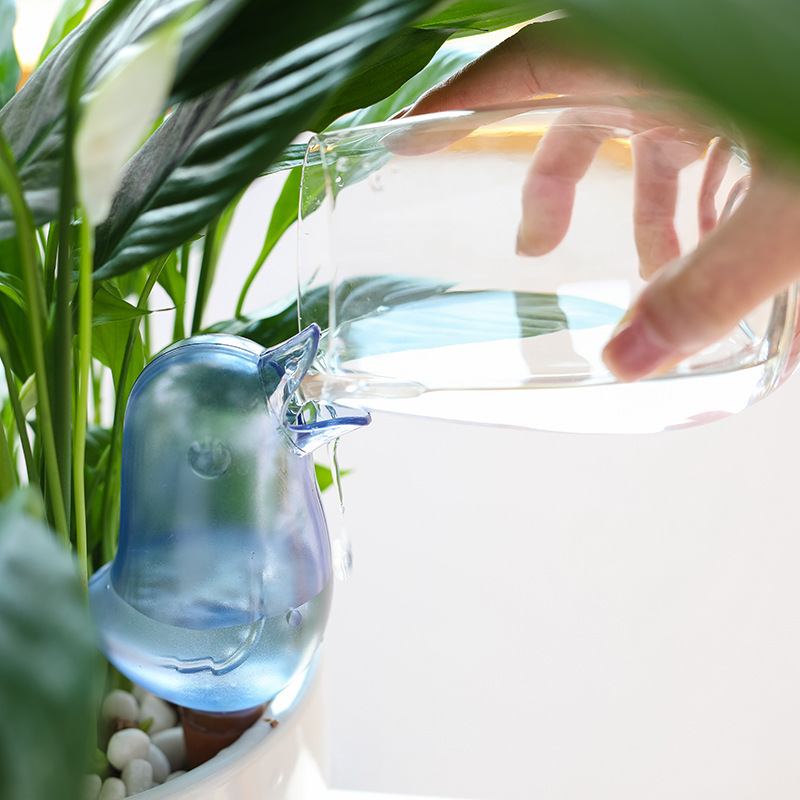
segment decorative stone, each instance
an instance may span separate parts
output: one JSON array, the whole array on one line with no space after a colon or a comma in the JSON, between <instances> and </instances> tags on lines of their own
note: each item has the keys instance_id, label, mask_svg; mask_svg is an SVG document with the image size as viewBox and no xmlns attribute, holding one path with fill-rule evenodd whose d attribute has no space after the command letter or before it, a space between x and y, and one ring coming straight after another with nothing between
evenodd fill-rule
<instances>
[{"instance_id":1,"label":"decorative stone","mask_svg":"<svg viewBox=\"0 0 800 800\"><path fill-rule=\"evenodd\" d=\"M182 727L178 726L155 732L151 737L152 743L165 755L169 762L172 771L181 770L185 769L186 763L186 747L184 733Z\"/></svg>"},{"instance_id":2,"label":"decorative stone","mask_svg":"<svg viewBox=\"0 0 800 800\"><path fill-rule=\"evenodd\" d=\"M148 755L150 746L150 739L148 735L138 728L126 728L113 734L109 740L107 750L107 757L112 766L119 770L123 770L130 761L136 759L146 759Z\"/></svg>"},{"instance_id":3,"label":"decorative stone","mask_svg":"<svg viewBox=\"0 0 800 800\"><path fill-rule=\"evenodd\" d=\"M111 777L104 780L97 800L124 800L127 794L126 784L119 778Z\"/></svg>"},{"instance_id":4,"label":"decorative stone","mask_svg":"<svg viewBox=\"0 0 800 800\"><path fill-rule=\"evenodd\" d=\"M82 783L80 796L81 800L98 800L99 795L102 787L102 780L98 774L90 774L85 776Z\"/></svg>"},{"instance_id":5,"label":"decorative stone","mask_svg":"<svg viewBox=\"0 0 800 800\"><path fill-rule=\"evenodd\" d=\"M171 771L171 765L167 757L158 747L151 743L147 759L150 763L153 769L153 781L158 784L163 783Z\"/></svg>"},{"instance_id":6,"label":"decorative stone","mask_svg":"<svg viewBox=\"0 0 800 800\"><path fill-rule=\"evenodd\" d=\"M121 776L127 790L127 795L131 796L150 789L153 785L153 766L148 760L140 758L134 758L123 768Z\"/></svg>"},{"instance_id":7,"label":"decorative stone","mask_svg":"<svg viewBox=\"0 0 800 800\"><path fill-rule=\"evenodd\" d=\"M126 721L133 722L137 722L139 718L139 704L134 695L129 692L122 690L113 690L104 699L101 709L101 717L106 720L117 718Z\"/></svg>"},{"instance_id":8,"label":"decorative stone","mask_svg":"<svg viewBox=\"0 0 800 800\"><path fill-rule=\"evenodd\" d=\"M174 727L178 721L177 713L169 704L152 694L146 693L142 698L140 702L139 716L138 721L141 723L148 720L152 720L147 732L151 735L168 728Z\"/></svg>"},{"instance_id":9,"label":"decorative stone","mask_svg":"<svg viewBox=\"0 0 800 800\"><path fill-rule=\"evenodd\" d=\"M183 775L188 772L185 770L178 770L169 774L165 782L168 782Z\"/></svg>"}]
</instances>

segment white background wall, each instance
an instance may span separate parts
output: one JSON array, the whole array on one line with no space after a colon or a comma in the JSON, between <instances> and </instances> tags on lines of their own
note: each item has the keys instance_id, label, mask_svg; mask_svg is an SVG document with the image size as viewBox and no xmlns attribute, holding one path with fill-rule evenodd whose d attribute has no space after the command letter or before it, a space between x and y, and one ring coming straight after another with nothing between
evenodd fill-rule
<instances>
[{"instance_id":1,"label":"white background wall","mask_svg":"<svg viewBox=\"0 0 800 800\"><path fill-rule=\"evenodd\" d=\"M800 608L796 452L800 431L800 377L745 414L703 428L643 437L574 436L506 430L379 416L370 428L341 440L341 466L352 471L345 479L346 524L355 550L352 578L338 585L324 660L333 787L494 800L603 800L699 798L794 800L800 790ZM235 288L257 252L275 189L262 186L237 222L237 250L226 253L212 317L230 316ZM254 289L251 308L291 287L293 269L290 240ZM24 12L45 13L55 2L21 0ZM326 494L332 526L338 524L334 496Z\"/></svg>"},{"instance_id":2,"label":"white background wall","mask_svg":"<svg viewBox=\"0 0 800 800\"><path fill-rule=\"evenodd\" d=\"M354 470L344 481L347 526L355 548L352 579L337 586L334 611L325 646L333 786L493 800L592 798L796 798L800 784L799 598L796 451L800 378L741 416L693 430L630 438L574 436L490 429L386 417L340 443L343 466Z\"/></svg>"}]
</instances>

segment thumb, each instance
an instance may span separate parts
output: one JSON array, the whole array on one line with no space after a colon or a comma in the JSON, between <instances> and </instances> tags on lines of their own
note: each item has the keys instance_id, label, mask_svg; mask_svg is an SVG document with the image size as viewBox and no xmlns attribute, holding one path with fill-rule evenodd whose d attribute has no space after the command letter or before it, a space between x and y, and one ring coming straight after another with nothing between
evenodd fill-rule
<instances>
[{"instance_id":1,"label":"thumb","mask_svg":"<svg viewBox=\"0 0 800 800\"><path fill-rule=\"evenodd\" d=\"M631 381L665 370L723 337L761 303L800 279L800 184L786 179L764 178L755 181L736 212L705 237L694 252L663 267L641 294L604 350L605 365L621 380Z\"/></svg>"}]
</instances>

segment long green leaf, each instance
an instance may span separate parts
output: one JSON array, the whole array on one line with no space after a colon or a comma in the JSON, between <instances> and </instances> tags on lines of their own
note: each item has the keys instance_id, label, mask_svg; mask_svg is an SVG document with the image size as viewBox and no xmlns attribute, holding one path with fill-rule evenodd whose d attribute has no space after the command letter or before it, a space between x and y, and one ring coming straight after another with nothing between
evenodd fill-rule
<instances>
[{"instance_id":1,"label":"long green leaf","mask_svg":"<svg viewBox=\"0 0 800 800\"><path fill-rule=\"evenodd\" d=\"M0 709L0 796L7 798L74 800L79 797L80 779L87 770L91 730L93 687L97 664L97 652L86 603L71 558L47 528L26 510L20 496L0 507Z\"/></svg>"},{"instance_id":2,"label":"long green leaf","mask_svg":"<svg viewBox=\"0 0 800 800\"><path fill-rule=\"evenodd\" d=\"M357 110L338 119L329 129L338 129L388 120L398 112L410 105L422 94L451 75L474 59L475 53L468 50L443 47L427 65L390 95L368 107Z\"/></svg>"},{"instance_id":3,"label":"long green leaf","mask_svg":"<svg viewBox=\"0 0 800 800\"><path fill-rule=\"evenodd\" d=\"M0 334L5 338L9 363L5 365L24 382L33 371L33 354L26 315L17 299L8 296L7 292L1 292L0 297ZM8 286L15 287L19 291L21 283L24 283L18 242L16 238L0 241L0 264L7 275L6 282ZM24 293L20 292L20 300Z\"/></svg>"},{"instance_id":4,"label":"long green leaf","mask_svg":"<svg viewBox=\"0 0 800 800\"><path fill-rule=\"evenodd\" d=\"M264 0L238 0L232 5L239 6L235 14L231 12L231 2L212 3L196 17L190 25L179 70L179 79L176 83L173 102L195 97L228 81L242 76L251 70L330 31L364 4L364 0L338 0L326 4L313 0L305 0L301 13L294 3Z\"/></svg>"},{"instance_id":5,"label":"long green leaf","mask_svg":"<svg viewBox=\"0 0 800 800\"><path fill-rule=\"evenodd\" d=\"M560 8L561 4L546 0L460 0L448 4L434 16L420 23L421 27L429 28L448 29L452 32L463 35L490 32L522 23L541 15Z\"/></svg>"},{"instance_id":6,"label":"long green leaf","mask_svg":"<svg viewBox=\"0 0 800 800\"><path fill-rule=\"evenodd\" d=\"M16 19L16 6L14 0L0 0L0 105L7 103L14 94L20 79L20 67L15 48L12 34Z\"/></svg>"},{"instance_id":7,"label":"long green leaf","mask_svg":"<svg viewBox=\"0 0 800 800\"><path fill-rule=\"evenodd\" d=\"M373 52L343 86L337 91L309 124L310 130L321 131L344 114L376 104L399 90L402 85L411 79L428 64L448 37L448 32L411 28L397 32Z\"/></svg>"},{"instance_id":8,"label":"long green leaf","mask_svg":"<svg viewBox=\"0 0 800 800\"><path fill-rule=\"evenodd\" d=\"M187 155L161 184L151 184L119 201L106 224L98 230L97 255L98 278L122 273L176 247L210 222L228 203L260 173L306 125L334 89L342 84L378 42L404 27L431 5L430 0L370 0L340 26L263 67L240 85L227 89L235 95L216 115L209 114L203 134L187 149L180 141L155 134L131 165L131 171L152 155L151 149L177 147ZM178 117L175 126L185 124L180 109L172 116ZM196 136L198 125L186 126L186 132Z\"/></svg>"},{"instance_id":9,"label":"long green leaf","mask_svg":"<svg viewBox=\"0 0 800 800\"><path fill-rule=\"evenodd\" d=\"M237 303L236 316L240 316L248 292L253 282L259 273L269 255L285 233L297 219L301 184L301 170L299 166L292 169L286 179L280 194L273 207L272 213L261 251L244 284Z\"/></svg>"},{"instance_id":10,"label":"long green leaf","mask_svg":"<svg viewBox=\"0 0 800 800\"><path fill-rule=\"evenodd\" d=\"M23 311L26 309L25 292L24 285L21 279L14 275L6 273L0 272L0 292L15 302Z\"/></svg>"},{"instance_id":11,"label":"long green leaf","mask_svg":"<svg viewBox=\"0 0 800 800\"><path fill-rule=\"evenodd\" d=\"M39 58L39 65L56 46L83 21L89 7L91 0L64 0L49 29L48 36Z\"/></svg>"}]
</instances>

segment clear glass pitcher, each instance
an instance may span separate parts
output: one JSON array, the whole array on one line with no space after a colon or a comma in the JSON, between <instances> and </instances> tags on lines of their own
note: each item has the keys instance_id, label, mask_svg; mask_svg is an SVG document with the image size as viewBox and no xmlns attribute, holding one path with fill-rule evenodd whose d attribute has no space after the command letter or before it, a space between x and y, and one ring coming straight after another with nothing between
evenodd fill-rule
<instances>
[{"instance_id":1,"label":"clear glass pitcher","mask_svg":"<svg viewBox=\"0 0 800 800\"><path fill-rule=\"evenodd\" d=\"M321 134L310 141L303 171L299 244L299 314L301 327L316 321L326 331L316 373L302 385L305 392L372 409L456 420L557 431L615 433L663 431L735 414L772 391L796 368L798 289L790 288L753 312L722 340L663 374L632 384L619 383L603 364L601 350L646 282L661 265L695 248L703 235L732 213L747 190L750 172L746 149L730 135L663 98L544 98L526 105L420 116ZM654 198L662 219L643 235L643 206Z\"/></svg>"}]
</instances>

